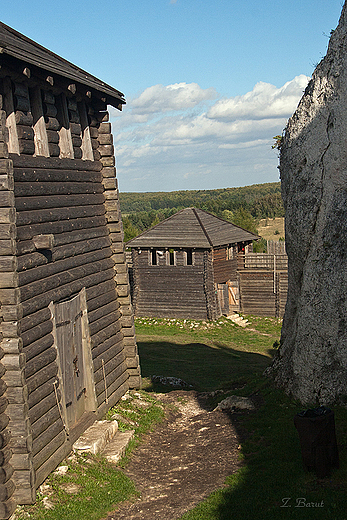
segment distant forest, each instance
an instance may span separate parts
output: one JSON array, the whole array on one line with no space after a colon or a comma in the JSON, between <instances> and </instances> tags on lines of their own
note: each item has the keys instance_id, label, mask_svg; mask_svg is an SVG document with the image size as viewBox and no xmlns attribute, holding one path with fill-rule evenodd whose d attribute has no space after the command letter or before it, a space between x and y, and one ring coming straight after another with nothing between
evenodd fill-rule
<instances>
[{"instance_id":1,"label":"distant forest","mask_svg":"<svg viewBox=\"0 0 347 520\"><path fill-rule=\"evenodd\" d=\"M168 192L126 193L120 193L120 201L124 231L125 242L134 237L184 208L193 207L202 209L231 222L248 230L257 233L257 226L260 219L265 218L284 217L284 210L281 195L280 182L260 184L236 188L230 188L210 190L196 190Z\"/></svg>"}]
</instances>

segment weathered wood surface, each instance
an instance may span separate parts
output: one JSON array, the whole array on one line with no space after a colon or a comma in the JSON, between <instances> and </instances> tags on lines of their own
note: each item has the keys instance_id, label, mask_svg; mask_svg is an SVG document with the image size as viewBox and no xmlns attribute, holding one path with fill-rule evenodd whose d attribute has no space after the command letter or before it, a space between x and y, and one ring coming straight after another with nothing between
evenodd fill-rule
<instances>
[{"instance_id":1,"label":"weathered wood surface","mask_svg":"<svg viewBox=\"0 0 347 520\"><path fill-rule=\"evenodd\" d=\"M114 264L111 258L109 258L109 249L85 254L82 259L81 255L47 265L49 275L44 278L40 279L36 277L32 280L31 271L19 273L19 278L21 286L21 291L23 302L43 293L47 294L48 292L75 280L79 280L95 273L104 271L113 267ZM42 267L37 267L39 273Z\"/></svg>"},{"instance_id":2,"label":"weathered wood surface","mask_svg":"<svg viewBox=\"0 0 347 520\"><path fill-rule=\"evenodd\" d=\"M42 401L43 399L54 392L53 384L55 384L56 388L58 387L57 377L53 377L38 387L35 391L31 392L29 396L28 401L29 408L31 408Z\"/></svg>"},{"instance_id":3,"label":"weathered wood surface","mask_svg":"<svg viewBox=\"0 0 347 520\"><path fill-rule=\"evenodd\" d=\"M36 296L23 302L23 315L24 317L43 308L48 306L51 301L56 300L60 300L68 297L69 295L77 293L84 287L89 288L93 286L96 286L100 283L113 279L114 273L113 265L112 268L76 279L72 282L62 285L56 289L53 289L41 295Z\"/></svg>"},{"instance_id":4,"label":"weathered wood surface","mask_svg":"<svg viewBox=\"0 0 347 520\"><path fill-rule=\"evenodd\" d=\"M220 248L213 251L213 265L214 279L214 283L218 283L222 284L227 282L229 280L237 280L237 260L236 256L232 259L227 259L227 248Z\"/></svg>"},{"instance_id":5,"label":"weathered wood surface","mask_svg":"<svg viewBox=\"0 0 347 520\"><path fill-rule=\"evenodd\" d=\"M9 499L12 495L15 488L15 485L12 480L11 480L2 485L1 483L0 488L0 501L3 502Z\"/></svg>"},{"instance_id":6,"label":"weathered wood surface","mask_svg":"<svg viewBox=\"0 0 347 520\"><path fill-rule=\"evenodd\" d=\"M52 393L48 395L40 402L39 402L32 407L29 411L29 416L31 424L34 425L35 422L43 416L57 404L56 399L56 397L54 393ZM57 395L60 396L60 390Z\"/></svg>"},{"instance_id":7,"label":"weathered wood surface","mask_svg":"<svg viewBox=\"0 0 347 520\"><path fill-rule=\"evenodd\" d=\"M51 363L56 359L56 350L53 346L45 350L27 362L25 368L25 373L27 380L33 375L37 373L41 368L45 367Z\"/></svg>"},{"instance_id":8,"label":"weathered wood surface","mask_svg":"<svg viewBox=\"0 0 347 520\"><path fill-rule=\"evenodd\" d=\"M49 319L37 325L22 333L23 346L26 347L31 344L44 337L51 332L53 328L52 321ZM28 351L26 351L27 358L28 360Z\"/></svg>"},{"instance_id":9,"label":"weathered wood surface","mask_svg":"<svg viewBox=\"0 0 347 520\"><path fill-rule=\"evenodd\" d=\"M64 220L75 219L100 216L105 214L105 209L102 203L98 205L86 205L69 207L71 206L39 210L21 211L17 213L17 226L31 225L41 223L47 223L47 233L50 228L50 222L54 222Z\"/></svg>"},{"instance_id":10,"label":"weathered wood surface","mask_svg":"<svg viewBox=\"0 0 347 520\"><path fill-rule=\"evenodd\" d=\"M46 233L53 233L55 235L55 240L57 245L65 243L61 241L71 235L72 237L76 234L86 232L95 228L97 229L101 226L105 226L106 220L103 212L98 216L91 216L86 218L80 217L67 220L64 218L59 221L48 222L33 224L23 225L17 229L17 238L21 241L28 241L30 239L34 236L43 232L44 229ZM24 245L24 249L23 253L32 251L33 245L31 241L31 249L25 249L29 246ZM22 254L21 249L22 242L17 245L19 255Z\"/></svg>"},{"instance_id":11,"label":"weathered wood surface","mask_svg":"<svg viewBox=\"0 0 347 520\"><path fill-rule=\"evenodd\" d=\"M27 380L27 385L29 393L34 391L46 382L50 380L51 378L56 377L58 372L58 368L56 363L50 363L50 364L41 368L35 373L35 377L31 377L31 378Z\"/></svg>"},{"instance_id":12,"label":"weathered wood surface","mask_svg":"<svg viewBox=\"0 0 347 520\"><path fill-rule=\"evenodd\" d=\"M60 182L46 182L30 181L30 185L26 182L15 182L15 197L30 197L32 198L42 196L46 198L58 195L74 195L82 194L86 195L103 193L103 185L99 182L74 182L70 182L66 180L65 181L61 180Z\"/></svg>"},{"instance_id":13,"label":"weathered wood surface","mask_svg":"<svg viewBox=\"0 0 347 520\"><path fill-rule=\"evenodd\" d=\"M84 194L62 195L34 196L17 197L15 203L17 211L31 211L54 208L54 209L61 208L68 208L72 209L73 205L78 207L91 205L93 206L102 205L104 201L104 195L101 193L97 194L90 194L82 195Z\"/></svg>"},{"instance_id":14,"label":"weathered wood surface","mask_svg":"<svg viewBox=\"0 0 347 520\"><path fill-rule=\"evenodd\" d=\"M10 154L8 158L12 159L14 168L28 168L50 170L50 169L63 170L74 170L83 172L90 171L99 172L102 168L102 164L96 161L62 159L39 157L22 157L16 154Z\"/></svg>"},{"instance_id":15,"label":"weathered wood surface","mask_svg":"<svg viewBox=\"0 0 347 520\"><path fill-rule=\"evenodd\" d=\"M57 421L60 417L59 409L57 405L52 407L52 408L39 418L38 418L32 426L32 434L34 440L45 431L49 426Z\"/></svg>"},{"instance_id":16,"label":"weathered wood surface","mask_svg":"<svg viewBox=\"0 0 347 520\"><path fill-rule=\"evenodd\" d=\"M104 410L105 394L105 374L108 395L119 399L126 389L128 377L121 326L121 316L115 288L113 252L107 223L104 190L101 180L100 163L90 161L64 160L49 157L27 158L28 162L15 156L14 163L17 245L17 267L21 306L20 328L22 332L22 349L26 357L25 374L27 407L31 431L30 439L23 434L23 442L15 448L24 449L32 443L37 482L43 479L54 467L69 450L63 423L58 408L65 388L58 384L58 368L49 303L71 298L85 287L87 300L97 404L100 410ZM41 249L34 237L55 235L49 246L50 252ZM74 145L82 145L82 140L73 133ZM9 301L16 300L15 292L4 295ZM56 135L50 134L50 145L56 144ZM16 378L24 383L24 374L22 370ZM8 227L9 240L13 239L13 231ZM9 258L4 260L9 269L12 265ZM13 199L4 202L13 204Z\"/></svg>"},{"instance_id":17,"label":"weathered wood surface","mask_svg":"<svg viewBox=\"0 0 347 520\"><path fill-rule=\"evenodd\" d=\"M275 275L275 279L273 270L259 269L245 269L239 272L240 280L240 299L241 311L246 314L250 314L264 316L283 317L285 305L287 294L287 271L278 271Z\"/></svg>"},{"instance_id":18,"label":"weathered wood surface","mask_svg":"<svg viewBox=\"0 0 347 520\"><path fill-rule=\"evenodd\" d=\"M61 431L47 444L46 444L42 450L35 455L33 462L33 464L35 471L55 453L59 447L60 447L65 443L66 439L66 435L65 431Z\"/></svg>"}]
</instances>

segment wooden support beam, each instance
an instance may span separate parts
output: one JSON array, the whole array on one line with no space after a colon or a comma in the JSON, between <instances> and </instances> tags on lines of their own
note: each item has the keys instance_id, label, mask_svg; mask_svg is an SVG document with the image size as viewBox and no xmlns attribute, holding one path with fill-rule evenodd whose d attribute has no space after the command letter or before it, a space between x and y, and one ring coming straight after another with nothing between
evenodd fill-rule
<instances>
[{"instance_id":1,"label":"wooden support beam","mask_svg":"<svg viewBox=\"0 0 347 520\"><path fill-rule=\"evenodd\" d=\"M37 87L30 90L31 108L34 121L34 132L35 154L38 155L48 157L50 156L49 152L47 132L46 127L43 110L41 94L41 89Z\"/></svg>"},{"instance_id":2,"label":"wooden support beam","mask_svg":"<svg viewBox=\"0 0 347 520\"><path fill-rule=\"evenodd\" d=\"M58 108L58 118L62 126L59 131L59 135L60 137L59 141L60 151L60 158L65 158L74 159L74 152L72 143L71 132L69 125L69 120L67 104L67 98L62 94L57 98Z\"/></svg>"},{"instance_id":3,"label":"wooden support beam","mask_svg":"<svg viewBox=\"0 0 347 520\"><path fill-rule=\"evenodd\" d=\"M12 89L12 84L10 78L5 77L3 82L4 84L5 103L4 103L7 116L6 121L6 125L8 129L9 133L9 137L8 148L9 153L14 153L19 155L19 146L16 123L14 105Z\"/></svg>"}]
</instances>

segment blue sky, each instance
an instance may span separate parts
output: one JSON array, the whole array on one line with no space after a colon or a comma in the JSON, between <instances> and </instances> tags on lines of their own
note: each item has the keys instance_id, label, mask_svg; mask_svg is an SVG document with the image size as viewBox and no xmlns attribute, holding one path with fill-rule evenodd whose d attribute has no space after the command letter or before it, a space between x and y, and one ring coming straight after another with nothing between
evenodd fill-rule
<instances>
[{"instance_id":1,"label":"blue sky","mask_svg":"<svg viewBox=\"0 0 347 520\"><path fill-rule=\"evenodd\" d=\"M343 5L341 0L295 0L288 2L237 0L130 0L123 2L116 0L59 0L22 0L12 1L2 0L0 20L125 93L128 102L122 113L111 110L117 162L117 174L121 191L167 191L183 189L207 189L240 186L279 180L277 154L271 149L272 137L280 133L297 105L307 82L316 65L326 53L330 31L336 27Z\"/></svg>"}]
</instances>

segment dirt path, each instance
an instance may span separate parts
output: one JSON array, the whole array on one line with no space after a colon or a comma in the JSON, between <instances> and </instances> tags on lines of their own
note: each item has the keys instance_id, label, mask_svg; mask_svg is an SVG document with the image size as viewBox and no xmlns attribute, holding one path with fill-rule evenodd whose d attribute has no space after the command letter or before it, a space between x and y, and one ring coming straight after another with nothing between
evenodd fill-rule
<instances>
[{"instance_id":1,"label":"dirt path","mask_svg":"<svg viewBox=\"0 0 347 520\"><path fill-rule=\"evenodd\" d=\"M142 496L136 502L125 504L108 516L106 520L175 520L181 517L185 512L190 510L213 491L223 487L226 477L239 469L238 454L238 437L228 415L218 411L207 412L201 405L201 400L196 392L176 391L159 396L161 400L175 405L179 410L169 412L166 420L147 436L132 456L130 464L126 467L125 472L135 483Z\"/></svg>"}]
</instances>

